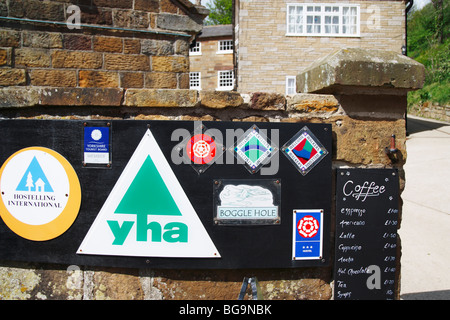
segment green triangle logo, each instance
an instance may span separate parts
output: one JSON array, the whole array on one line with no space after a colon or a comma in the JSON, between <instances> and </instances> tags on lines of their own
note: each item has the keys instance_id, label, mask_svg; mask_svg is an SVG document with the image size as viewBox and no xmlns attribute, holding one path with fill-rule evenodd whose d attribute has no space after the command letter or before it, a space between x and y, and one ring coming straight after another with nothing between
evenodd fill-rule
<instances>
[{"instance_id":1,"label":"green triangle logo","mask_svg":"<svg viewBox=\"0 0 450 320\"><path fill-rule=\"evenodd\" d=\"M155 215L167 215L180 216L182 215L157 169L149 155L144 162L115 211L115 213L124 214Z\"/></svg>"}]
</instances>

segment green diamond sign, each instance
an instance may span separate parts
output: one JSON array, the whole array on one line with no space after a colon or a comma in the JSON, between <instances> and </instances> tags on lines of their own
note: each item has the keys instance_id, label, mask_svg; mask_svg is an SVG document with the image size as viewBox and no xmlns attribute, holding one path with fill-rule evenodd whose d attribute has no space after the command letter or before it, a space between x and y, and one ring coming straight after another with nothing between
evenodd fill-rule
<instances>
[{"instance_id":1,"label":"green diamond sign","mask_svg":"<svg viewBox=\"0 0 450 320\"><path fill-rule=\"evenodd\" d=\"M259 128L255 124L243 134L237 142L234 148L236 158L243 161L245 165L249 172L254 173L258 172L261 167L269 161L274 151L268 138L264 134L260 132Z\"/></svg>"}]
</instances>

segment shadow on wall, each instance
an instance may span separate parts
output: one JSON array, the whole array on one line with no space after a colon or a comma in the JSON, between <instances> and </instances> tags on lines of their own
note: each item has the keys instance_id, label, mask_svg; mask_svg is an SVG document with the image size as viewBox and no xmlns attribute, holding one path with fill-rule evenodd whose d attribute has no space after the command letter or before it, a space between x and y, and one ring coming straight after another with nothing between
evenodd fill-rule
<instances>
[{"instance_id":1,"label":"shadow on wall","mask_svg":"<svg viewBox=\"0 0 450 320\"><path fill-rule=\"evenodd\" d=\"M415 117L413 118L409 116L408 115L407 122L407 130L409 134L412 134L420 132L427 131L436 130L444 126L449 125L443 122L434 121L429 119L422 119L424 120Z\"/></svg>"},{"instance_id":2,"label":"shadow on wall","mask_svg":"<svg viewBox=\"0 0 450 320\"><path fill-rule=\"evenodd\" d=\"M437 290L439 291L421 292L404 294L400 296L401 300L450 300L450 290Z\"/></svg>"}]
</instances>

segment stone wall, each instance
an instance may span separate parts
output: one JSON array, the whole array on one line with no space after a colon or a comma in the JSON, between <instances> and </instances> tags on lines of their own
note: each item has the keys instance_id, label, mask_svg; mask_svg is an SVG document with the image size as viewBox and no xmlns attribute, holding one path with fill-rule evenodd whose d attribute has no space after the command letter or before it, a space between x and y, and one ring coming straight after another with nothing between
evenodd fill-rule
<instances>
[{"instance_id":1,"label":"stone wall","mask_svg":"<svg viewBox=\"0 0 450 320\"><path fill-rule=\"evenodd\" d=\"M432 119L442 121L450 122L450 105L445 105L441 106L437 104L430 102L424 102L423 104L415 105L411 106L408 111L408 114Z\"/></svg>"},{"instance_id":2,"label":"stone wall","mask_svg":"<svg viewBox=\"0 0 450 320\"><path fill-rule=\"evenodd\" d=\"M65 88L41 89L43 88L28 89L30 97L36 95L36 99L26 98L26 104L0 108L0 116L7 118L70 119L126 119L145 120L152 119L189 120L301 122L331 123L333 132L333 168L347 166L354 167L398 167L403 178L402 168L406 158L404 109L401 103L391 108L389 117L384 110L374 110L368 117L366 110L356 111L352 102L340 95L302 93L291 96L260 92L241 94L234 92L179 90L127 89L123 101L116 106L103 107L69 106L65 104L52 107L44 104L45 97L58 92ZM258 279L264 299L302 299L327 300L332 298L332 267L285 270L271 269L245 270L172 270L105 268L95 268L80 266L29 264L2 261L0 269L0 299L153 299L176 300L182 299L201 300L236 300L244 277L254 276ZM397 136L398 159L394 162L384 153L384 148L389 145L391 133ZM6 96L11 96L17 88L13 87L0 90ZM74 97L72 102L65 103L82 102ZM251 299L250 291L245 299ZM401 178L402 187L405 181Z\"/></svg>"},{"instance_id":3,"label":"stone wall","mask_svg":"<svg viewBox=\"0 0 450 320\"><path fill-rule=\"evenodd\" d=\"M189 67L188 50L191 38L202 29L202 22L205 13L191 4L186 6L169 0L82 1L72 9L70 1L2 0L0 4L0 19L3 25L0 31L0 86L30 86L80 88L189 88ZM80 90L73 90L75 96Z\"/></svg>"}]
</instances>

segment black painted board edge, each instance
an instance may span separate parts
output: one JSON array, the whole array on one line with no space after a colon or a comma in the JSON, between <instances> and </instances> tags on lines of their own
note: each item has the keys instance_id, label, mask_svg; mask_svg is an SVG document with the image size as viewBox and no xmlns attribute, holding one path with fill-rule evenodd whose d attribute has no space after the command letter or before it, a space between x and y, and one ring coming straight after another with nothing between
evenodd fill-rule
<instances>
[{"instance_id":1,"label":"black painted board edge","mask_svg":"<svg viewBox=\"0 0 450 320\"><path fill-rule=\"evenodd\" d=\"M112 164L110 168L86 168L82 166L82 130L84 121L72 120L0 120L0 131L8 143L2 145L0 159L1 164L14 152L32 144L50 148L63 154L73 166L79 177L83 192L87 191L96 197L83 198L80 214L74 224L65 234L44 244L23 239L13 233L0 221L0 235L3 243L2 247L11 255L1 255L1 259L5 260L82 265L148 268L195 269L274 268L324 267L330 265L331 173L332 142L331 137L331 125L301 123L295 124L265 123L256 123L262 129L280 129L280 146L305 125L309 127L330 153L307 175L303 178L283 155L279 153L280 169L276 176L282 182L282 226L227 227L228 237L222 241L222 246L229 239L238 235L239 240L249 242L246 248L239 245L228 248L229 253L239 247L239 259L234 261L228 257L222 260L203 259L155 258L99 256L81 256L73 253L78 247L114 184L146 130L150 129L158 141L168 141L167 132L170 128L181 127L191 131L194 127L194 121L157 121L111 120L112 134ZM313 207L319 206L325 211L324 246L324 258L320 261L299 261L272 259L264 255L263 250L255 253L245 249L258 248L251 240L251 234L267 235L268 228L278 228L276 232L272 232L272 238L264 237L263 245L281 243L285 247L281 250L290 255L291 247L291 211L295 209L310 209L308 203ZM194 186L198 183L203 183L212 196L212 180L216 178L233 178L266 179L269 177L249 174L242 165L232 165L220 168L212 166L203 174L199 175L187 165L176 166L168 160L189 197L195 198ZM212 219L211 200L206 204L195 205L200 217L211 236L219 243L223 227L213 226ZM202 122L209 128L217 128L221 130L232 128L248 129L253 123L247 122ZM170 159L171 148L179 141L172 141L164 146L160 146L167 159ZM102 183L104 190L98 193L89 186L93 179ZM314 183L319 183L320 195L310 187ZM37 253L42 252L42 246L45 246L50 254ZM292 180L293 171L298 175L298 180ZM72 252L67 252L67 246L73 248ZM96 120L90 120L89 124L95 124ZM272 251L280 251L276 248Z\"/></svg>"}]
</instances>

